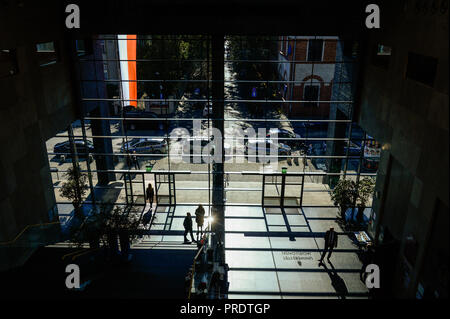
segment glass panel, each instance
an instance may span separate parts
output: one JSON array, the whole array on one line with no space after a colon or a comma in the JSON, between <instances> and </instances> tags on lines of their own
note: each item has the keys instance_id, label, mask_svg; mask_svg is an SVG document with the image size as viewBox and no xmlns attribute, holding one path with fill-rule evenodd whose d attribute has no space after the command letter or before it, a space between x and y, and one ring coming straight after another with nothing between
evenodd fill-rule
<instances>
[{"instance_id":1,"label":"glass panel","mask_svg":"<svg viewBox=\"0 0 450 319\"><path fill-rule=\"evenodd\" d=\"M357 180L358 174L374 175L378 161L363 154L365 132L351 122L352 116L354 49L347 46L345 55L343 42L337 37L309 37L227 36L225 40L224 83L224 113L217 116L224 126L224 136L217 137L213 117L216 101L212 100L211 47L207 36L179 36L139 35L137 42L136 80L127 80L121 76L118 49L119 40L116 35L99 36L91 52L79 58L78 66L80 73L84 128L79 121L73 124L74 140L90 140L90 145L79 144L77 165L87 174L90 170L94 189L103 189L98 199L107 198L125 202L125 185L130 191L132 186L135 201L144 204L144 185L151 183L157 187L161 203L211 203L214 166L222 141L225 153L224 180L226 204L260 204L264 195L265 203L280 206L281 177L267 177L263 195L262 173L281 172L305 172L303 195L300 183L303 177L287 176L284 205L305 205L332 206L329 193L342 175ZM73 166L68 135L66 131L48 141L49 159L56 190L64 179L62 172ZM125 98L124 89L136 83L136 106ZM175 173L175 184L170 183L166 174L163 182L155 181L153 175L155 173ZM54 44L39 44L36 50L42 53L46 50L56 52ZM84 42L77 42L77 48L80 53L86 49ZM125 184L124 176L129 169L132 179ZM63 142L55 152L54 146Z\"/></svg>"}]
</instances>

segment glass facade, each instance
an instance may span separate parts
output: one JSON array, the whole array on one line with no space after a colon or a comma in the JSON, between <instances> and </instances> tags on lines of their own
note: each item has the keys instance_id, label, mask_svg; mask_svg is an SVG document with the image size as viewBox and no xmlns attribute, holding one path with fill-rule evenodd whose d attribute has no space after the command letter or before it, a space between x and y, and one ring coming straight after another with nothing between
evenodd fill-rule
<instances>
[{"instance_id":1,"label":"glass facade","mask_svg":"<svg viewBox=\"0 0 450 319\"><path fill-rule=\"evenodd\" d=\"M92 51L78 57L77 68L81 98L82 118L65 131L46 142L57 201L61 205L70 203L58 193L68 168L78 164L84 174L89 174L89 191L84 204L111 202L121 205L145 206L145 189L150 182L155 188L159 204L212 204L213 174L221 160L220 150L223 149L224 197L226 205L280 205L282 200L285 206L333 206L330 193L339 178L358 180L364 177L375 178L378 165L380 146L353 121L353 104L358 56L357 44L344 42L337 37L292 36L272 37L225 36L223 52L223 80L216 79L212 71L217 52L213 52L210 36L171 36L143 35L122 38L115 35L102 35L93 39ZM119 41L133 42L136 49L136 58L128 61L120 60ZM122 62L134 62L136 77L124 79ZM213 85L223 86L224 100L216 101L213 97ZM134 100L123 92L136 84ZM216 102L223 102L223 113L217 111ZM223 122L223 130L218 129L218 122Z\"/></svg>"}]
</instances>

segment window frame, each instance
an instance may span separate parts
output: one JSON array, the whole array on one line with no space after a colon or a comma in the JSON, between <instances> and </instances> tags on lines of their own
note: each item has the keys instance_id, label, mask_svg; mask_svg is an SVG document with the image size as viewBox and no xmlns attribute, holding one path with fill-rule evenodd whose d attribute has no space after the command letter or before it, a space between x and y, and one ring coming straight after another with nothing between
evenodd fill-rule
<instances>
[{"instance_id":1,"label":"window frame","mask_svg":"<svg viewBox=\"0 0 450 319\"><path fill-rule=\"evenodd\" d=\"M57 41L50 41L46 42L39 42L35 44L35 54L38 61L39 67L45 67L56 64L61 61L60 60L60 53L59 46ZM53 51L39 51L38 45L47 44L52 42L53 46ZM42 54L49 54L47 57L46 57ZM53 53L53 55L51 55L48 53Z\"/></svg>"},{"instance_id":2,"label":"window frame","mask_svg":"<svg viewBox=\"0 0 450 319\"><path fill-rule=\"evenodd\" d=\"M323 39L308 39L307 49L306 56L306 61L309 62L323 62L324 53L325 47L325 40ZM321 55L320 60L311 60L309 59L310 47L311 41L322 41Z\"/></svg>"},{"instance_id":3,"label":"window frame","mask_svg":"<svg viewBox=\"0 0 450 319\"><path fill-rule=\"evenodd\" d=\"M302 102L304 103L304 106L311 106L311 104L314 103L318 104L316 105L312 105L312 106L317 107L319 107L320 99L320 84L318 83L305 83L303 87L303 95L302 99L305 101L306 89L308 87L317 87L317 102Z\"/></svg>"}]
</instances>

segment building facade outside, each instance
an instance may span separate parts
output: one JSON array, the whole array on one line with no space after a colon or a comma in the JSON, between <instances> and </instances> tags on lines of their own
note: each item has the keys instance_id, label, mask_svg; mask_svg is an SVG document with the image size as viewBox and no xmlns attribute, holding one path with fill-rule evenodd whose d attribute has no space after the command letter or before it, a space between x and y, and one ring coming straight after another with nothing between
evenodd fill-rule
<instances>
[{"instance_id":1,"label":"building facade outside","mask_svg":"<svg viewBox=\"0 0 450 319\"><path fill-rule=\"evenodd\" d=\"M335 73L336 49L338 41L338 37L330 36L318 36L314 37L302 36L287 36L285 37L280 37L279 48L279 64L278 68L280 80L289 82L281 85L280 89L283 99L287 101L306 101L301 103L286 103L285 112L292 116L314 116L318 118L327 118L329 113L330 103L320 103L320 101L330 101L332 93L332 87Z\"/></svg>"}]
</instances>

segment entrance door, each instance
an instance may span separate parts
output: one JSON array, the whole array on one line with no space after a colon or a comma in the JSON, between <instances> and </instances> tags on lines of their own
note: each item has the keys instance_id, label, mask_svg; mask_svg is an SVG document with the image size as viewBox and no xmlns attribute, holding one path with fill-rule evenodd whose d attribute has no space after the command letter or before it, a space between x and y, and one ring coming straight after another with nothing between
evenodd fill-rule
<instances>
[{"instance_id":1,"label":"entrance door","mask_svg":"<svg viewBox=\"0 0 450 319\"><path fill-rule=\"evenodd\" d=\"M302 199L304 180L304 174L295 174L295 175L276 173L269 174L263 174L263 180L262 203L263 206L274 207L302 207Z\"/></svg>"},{"instance_id":2,"label":"entrance door","mask_svg":"<svg viewBox=\"0 0 450 319\"><path fill-rule=\"evenodd\" d=\"M304 180L304 175L296 175L292 176L288 175L284 175L285 177L283 197L283 207L302 207L302 199Z\"/></svg>"},{"instance_id":3,"label":"entrance door","mask_svg":"<svg viewBox=\"0 0 450 319\"><path fill-rule=\"evenodd\" d=\"M125 189L126 201L127 205L145 205L145 188L146 190L144 173L126 172L125 174L124 172Z\"/></svg>"},{"instance_id":4,"label":"entrance door","mask_svg":"<svg viewBox=\"0 0 450 319\"><path fill-rule=\"evenodd\" d=\"M155 187L156 201L158 205L176 205L175 178L175 173L155 173Z\"/></svg>"}]
</instances>

